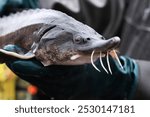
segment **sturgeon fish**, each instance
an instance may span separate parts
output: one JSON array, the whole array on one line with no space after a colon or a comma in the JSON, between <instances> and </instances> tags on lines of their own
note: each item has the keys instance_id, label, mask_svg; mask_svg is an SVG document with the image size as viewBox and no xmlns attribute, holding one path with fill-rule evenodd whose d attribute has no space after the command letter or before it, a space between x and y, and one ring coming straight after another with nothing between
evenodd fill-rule
<instances>
[{"instance_id":1,"label":"sturgeon fish","mask_svg":"<svg viewBox=\"0 0 150 117\"><path fill-rule=\"evenodd\" d=\"M13 58L26 59L36 58L39 61L45 66L54 65L79 65L87 63L91 63L96 70L101 71L95 66L94 61L100 58L100 62L105 71L112 73L109 62L109 55L113 56L118 62L121 68L122 66L115 51L118 46L120 42L120 37L113 37L109 39L105 39L105 38L90 27L78 21L71 17L66 14L59 11L47 9L36 9L34 10L26 10L4 17L0 18L0 55L1 53L0 63L4 63ZM16 50L10 51L3 49L10 44L15 45L21 48L21 51ZM103 64L101 57L105 56L107 57L108 71Z\"/></svg>"}]
</instances>

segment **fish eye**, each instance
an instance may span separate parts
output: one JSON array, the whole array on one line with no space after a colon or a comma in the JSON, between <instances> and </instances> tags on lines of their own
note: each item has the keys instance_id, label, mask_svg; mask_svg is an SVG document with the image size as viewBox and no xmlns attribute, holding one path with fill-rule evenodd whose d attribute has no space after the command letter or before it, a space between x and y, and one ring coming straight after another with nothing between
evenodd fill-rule
<instances>
[{"instance_id":1,"label":"fish eye","mask_svg":"<svg viewBox=\"0 0 150 117\"><path fill-rule=\"evenodd\" d=\"M78 36L74 38L74 42L78 44L83 42L83 38L79 36Z\"/></svg>"}]
</instances>

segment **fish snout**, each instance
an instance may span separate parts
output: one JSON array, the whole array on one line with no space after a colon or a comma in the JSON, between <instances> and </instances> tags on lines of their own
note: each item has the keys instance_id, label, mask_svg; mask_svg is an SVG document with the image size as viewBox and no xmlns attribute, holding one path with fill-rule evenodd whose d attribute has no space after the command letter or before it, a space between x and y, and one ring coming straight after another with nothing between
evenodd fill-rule
<instances>
[{"instance_id":1,"label":"fish snout","mask_svg":"<svg viewBox=\"0 0 150 117\"><path fill-rule=\"evenodd\" d=\"M120 38L116 36L114 37L113 37L107 40L106 43L105 45L104 43L104 49L103 47L104 51L106 51L118 48L118 47L120 44Z\"/></svg>"},{"instance_id":2,"label":"fish snout","mask_svg":"<svg viewBox=\"0 0 150 117\"><path fill-rule=\"evenodd\" d=\"M90 53L94 50L97 52L101 52L99 51L104 52L110 51L117 48L119 46L120 42L120 38L116 36L109 39L104 40L106 39L90 39L89 43L86 44L78 47L78 50L82 52L90 52Z\"/></svg>"}]
</instances>

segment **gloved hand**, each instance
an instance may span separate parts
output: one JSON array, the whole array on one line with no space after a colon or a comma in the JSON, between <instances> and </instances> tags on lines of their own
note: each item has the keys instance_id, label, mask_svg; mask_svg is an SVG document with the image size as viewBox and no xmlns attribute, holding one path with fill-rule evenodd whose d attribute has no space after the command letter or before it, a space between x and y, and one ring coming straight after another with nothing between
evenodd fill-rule
<instances>
[{"instance_id":1,"label":"gloved hand","mask_svg":"<svg viewBox=\"0 0 150 117\"><path fill-rule=\"evenodd\" d=\"M95 63L97 67L98 65L101 71L101 72L96 71L91 64L80 65L76 66L65 66L53 65L46 67L43 66L39 61L34 58L34 59L27 60L15 59L10 60L6 63L9 68L21 78L35 85L40 88L43 92L51 98L52 97L55 99L130 99L134 93L135 85L136 87L137 71L137 65L132 59L124 57L120 57L120 59L123 65L124 69L123 71L119 66L118 63L111 58L110 59L110 63L112 70L112 76L111 74L107 74L102 68L98 59ZM8 45L10 46L5 46L4 49L9 51L13 51L17 49L22 49L18 47L13 45ZM106 66L106 60L107 59L103 58L104 65Z\"/></svg>"}]
</instances>

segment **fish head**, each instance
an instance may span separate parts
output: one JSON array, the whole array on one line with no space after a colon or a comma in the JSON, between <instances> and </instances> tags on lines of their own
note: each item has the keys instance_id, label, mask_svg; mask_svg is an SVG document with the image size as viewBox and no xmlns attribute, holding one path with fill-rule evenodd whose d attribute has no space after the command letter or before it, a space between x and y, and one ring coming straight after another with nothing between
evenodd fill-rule
<instances>
[{"instance_id":1,"label":"fish head","mask_svg":"<svg viewBox=\"0 0 150 117\"><path fill-rule=\"evenodd\" d=\"M65 23L62 25L58 25L49 30L45 32L41 38L37 51L35 53L35 57L42 62L44 66L53 65L80 65L91 62L91 54L93 50L95 50L94 59L95 60L99 57L99 53L101 52L105 54L105 53L114 49L117 48L120 43L120 38L118 37L114 37L109 39L105 39L105 38L90 27L86 25L81 23L79 24L73 24Z\"/></svg>"}]
</instances>

